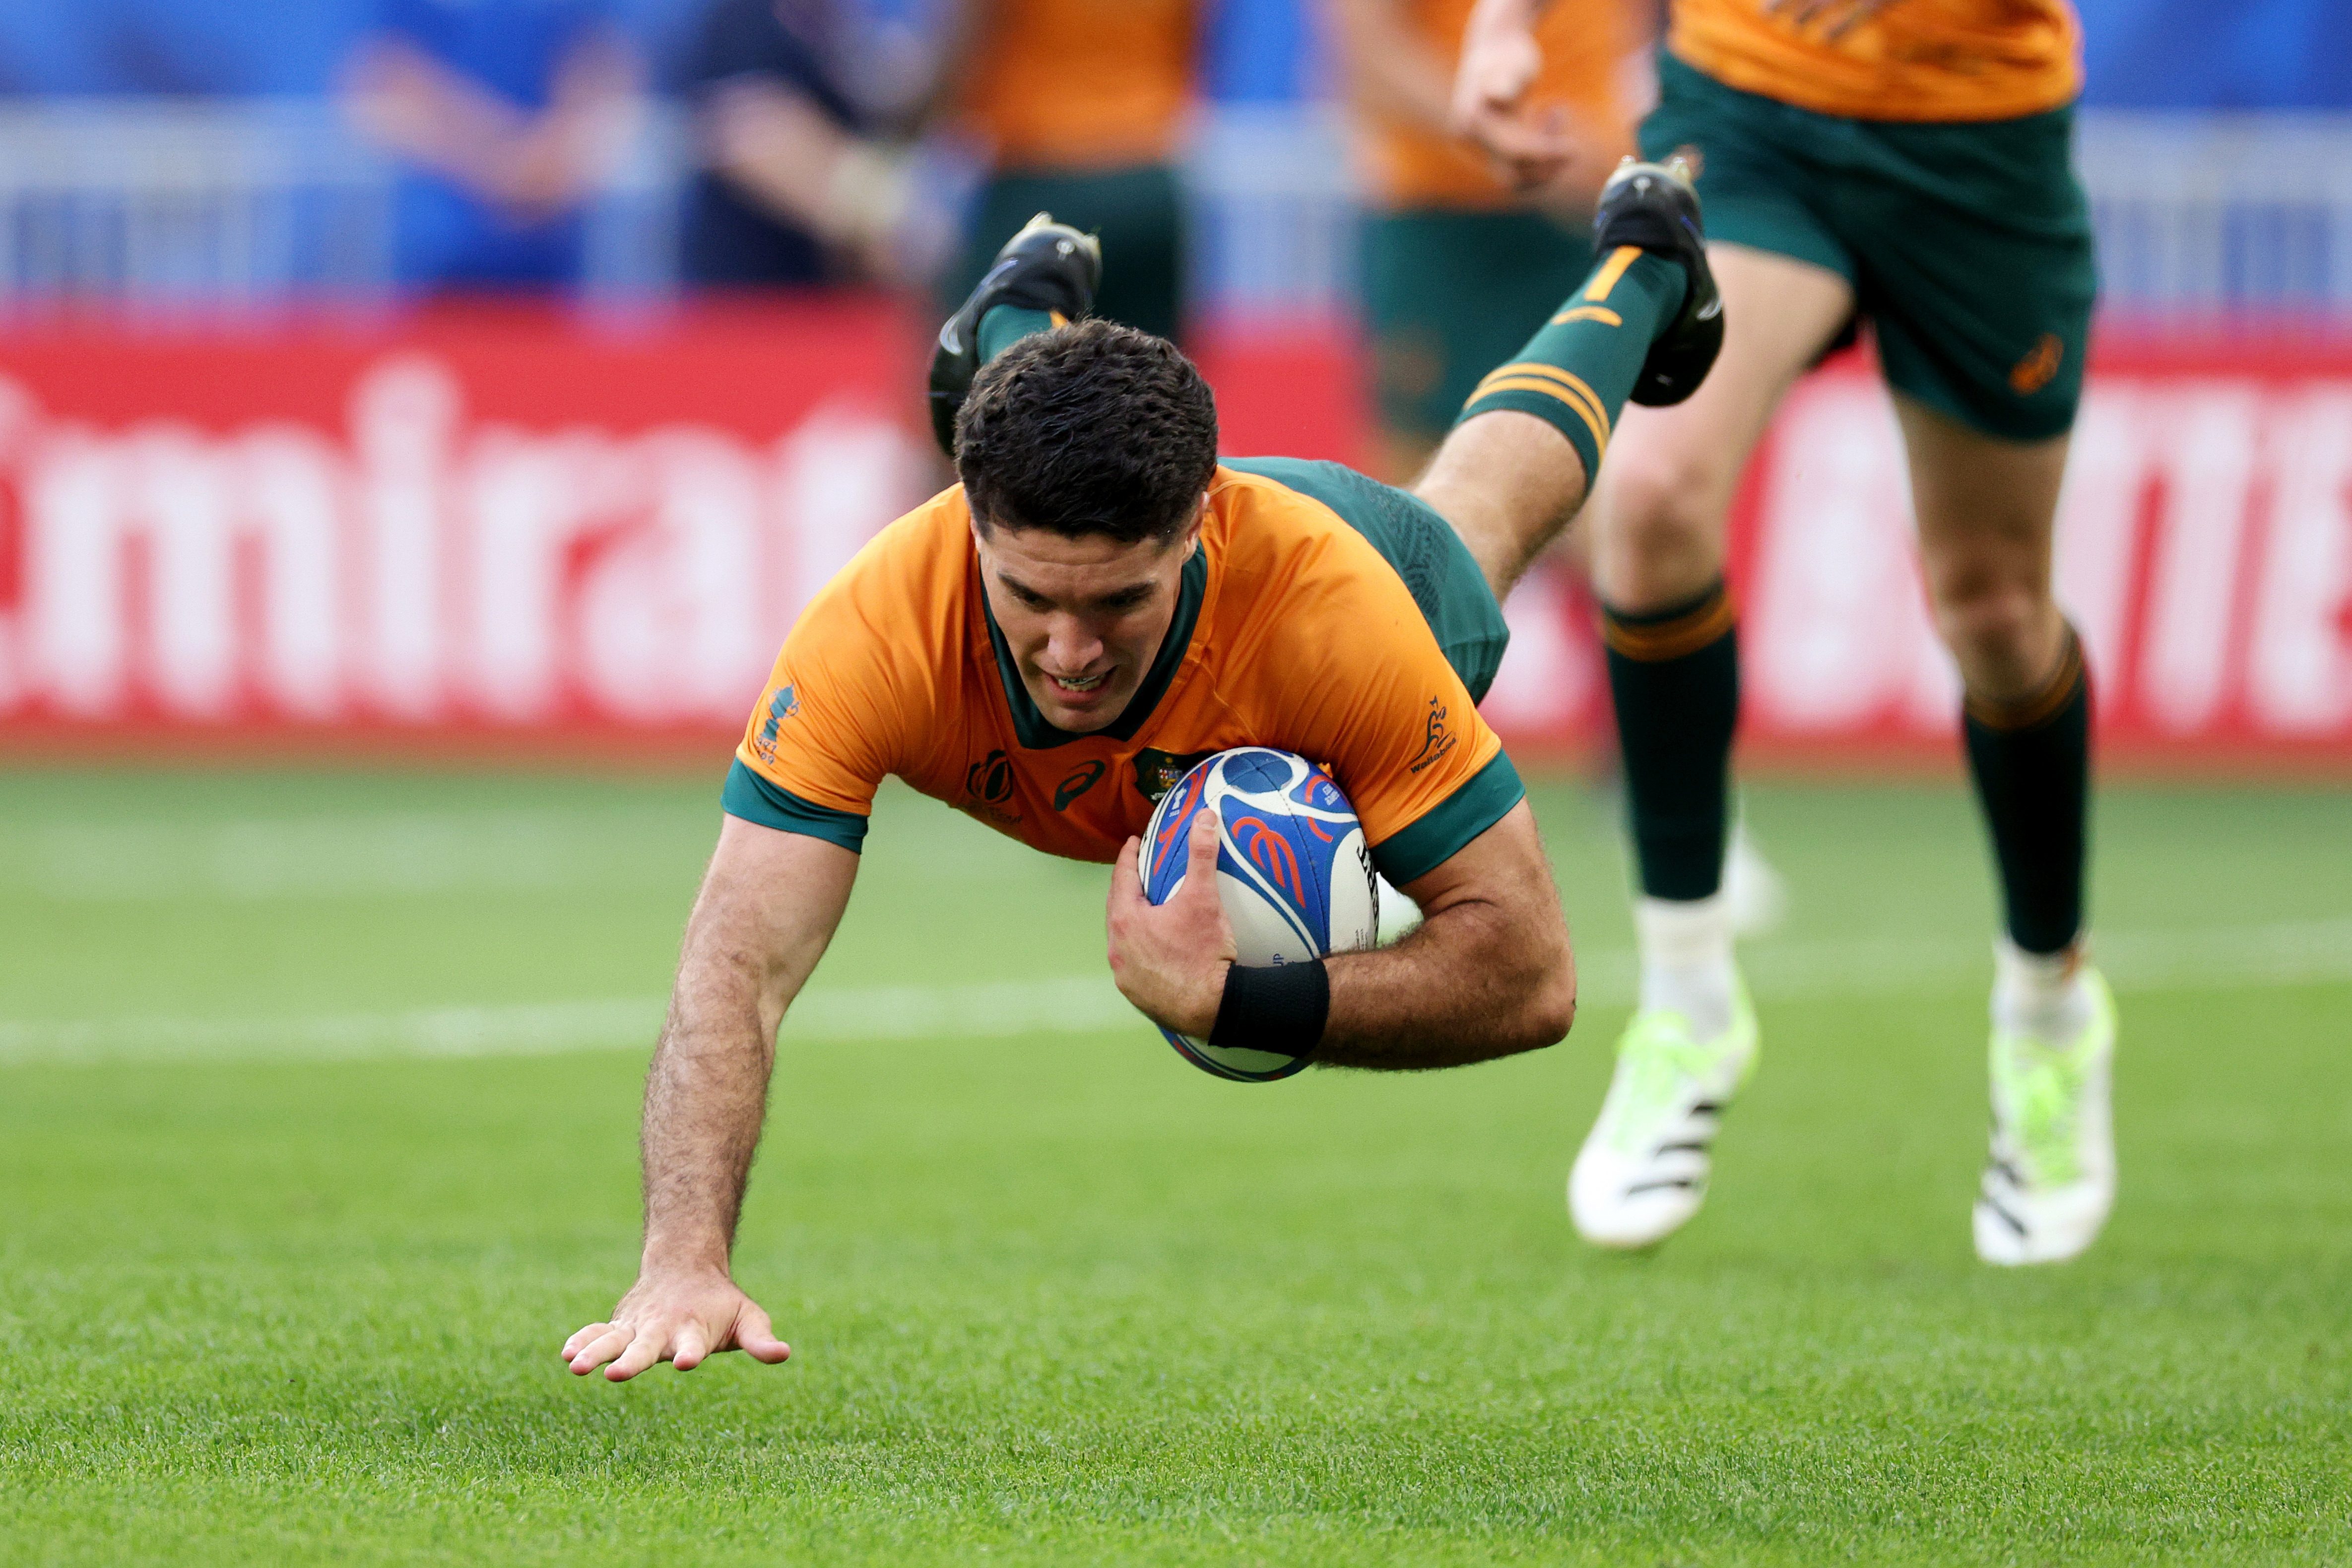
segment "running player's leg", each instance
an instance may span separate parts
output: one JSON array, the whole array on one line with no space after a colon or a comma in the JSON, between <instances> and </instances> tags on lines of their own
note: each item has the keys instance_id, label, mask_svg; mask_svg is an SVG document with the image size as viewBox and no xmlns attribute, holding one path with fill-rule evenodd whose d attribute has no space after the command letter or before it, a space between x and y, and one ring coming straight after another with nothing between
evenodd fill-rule
<instances>
[{"instance_id":1,"label":"running player's leg","mask_svg":"<svg viewBox=\"0 0 2352 1568\"><path fill-rule=\"evenodd\" d=\"M1735 621L1724 592L1725 534L1731 499L1751 452L1786 390L1839 331L1853 309L1853 289L1838 272L1787 257L1730 244L1709 249L1726 301L1727 336L1723 355L1697 394L1679 406L1628 412L1590 509L1596 593L1601 600L1641 890L1651 899L1685 901L1706 899L1717 892L1727 820L1727 757L1738 701Z\"/></svg>"},{"instance_id":2,"label":"running player's leg","mask_svg":"<svg viewBox=\"0 0 2352 1568\"><path fill-rule=\"evenodd\" d=\"M1729 816L1728 759L1738 705L1737 626L1723 586L1724 535L1730 500L1749 454L1787 388L1837 335L1853 309L1853 289L1838 271L1759 249L1717 243L1709 249L1727 321L1723 353L1704 384L1683 405L1627 413L1589 509L1639 892L1641 1004L1622 1042L1610 1094L1570 1175L1570 1205L1581 1235L1601 1245L1639 1247L1663 1239L1700 1207L1711 1167L1708 1148L1721 1112L1755 1060L1756 1031L1732 963L1733 915L1720 887Z\"/></svg>"},{"instance_id":3,"label":"running player's leg","mask_svg":"<svg viewBox=\"0 0 2352 1568\"><path fill-rule=\"evenodd\" d=\"M2006 929L1997 942L1990 1060L1992 1124L1990 1155L1972 1225L1979 1255L1995 1263L2056 1261L2086 1248L2103 1226L2116 1192L2108 1082L2115 1036L2114 1007L2082 943L2091 699L2078 646L2051 596L2051 542L2067 441L2079 396L2096 279L2088 206L2069 166L2071 113L2060 110L2011 121L1873 127L1836 212L1872 285L1877 346L1908 449L1922 558L1937 623L1958 664L1968 697L1962 729L2003 892Z\"/></svg>"},{"instance_id":4,"label":"running player's leg","mask_svg":"<svg viewBox=\"0 0 2352 1568\"><path fill-rule=\"evenodd\" d=\"M1995 1110L1993 1145L1974 1220L1979 1251L1990 1262L2060 1261L2094 1241L2114 1202L2115 1176L2108 1084L2116 1024L2110 997L2085 959L2083 932L2089 793L2090 690L2078 643L2051 595L2052 539L2067 438L2017 443L1983 435L1906 395L1895 401L1910 461L1923 566L1938 628L1958 664L1967 698L1962 722L1969 762L1994 850L2004 910L2004 934L1998 940L1990 1069Z\"/></svg>"}]
</instances>

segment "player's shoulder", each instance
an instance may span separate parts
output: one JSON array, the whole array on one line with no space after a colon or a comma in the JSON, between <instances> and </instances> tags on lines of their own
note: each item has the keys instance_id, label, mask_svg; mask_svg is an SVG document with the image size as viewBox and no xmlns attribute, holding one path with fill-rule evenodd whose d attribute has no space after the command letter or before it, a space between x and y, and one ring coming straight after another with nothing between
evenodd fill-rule
<instances>
[{"instance_id":1,"label":"player's shoulder","mask_svg":"<svg viewBox=\"0 0 2352 1568\"><path fill-rule=\"evenodd\" d=\"M1362 519L1378 505L1385 486L1337 462L1283 458L1247 458L1221 461L1212 493L1213 510L1222 526L1222 542L1234 568L1271 569L1311 561L1328 569L1361 569L1378 564L1378 552L1366 540Z\"/></svg>"},{"instance_id":2,"label":"player's shoulder","mask_svg":"<svg viewBox=\"0 0 2352 1568\"><path fill-rule=\"evenodd\" d=\"M1238 459L1221 467L1212 502L1218 570L1212 634L1223 644L1228 660L1269 658L1286 667L1318 667L1360 653L1368 642L1385 645L1425 630L1416 603L1394 565L1370 536L1367 521L1388 488L1339 464L1285 459Z\"/></svg>"},{"instance_id":3,"label":"player's shoulder","mask_svg":"<svg viewBox=\"0 0 2352 1568\"><path fill-rule=\"evenodd\" d=\"M1367 597L1386 604L1405 588L1396 546L1419 532L1447 526L1406 493L1336 462L1293 458L1229 458L1220 468L1212 507L1220 522L1228 577L1238 583L1344 602Z\"/></svg>"}]
</instances>

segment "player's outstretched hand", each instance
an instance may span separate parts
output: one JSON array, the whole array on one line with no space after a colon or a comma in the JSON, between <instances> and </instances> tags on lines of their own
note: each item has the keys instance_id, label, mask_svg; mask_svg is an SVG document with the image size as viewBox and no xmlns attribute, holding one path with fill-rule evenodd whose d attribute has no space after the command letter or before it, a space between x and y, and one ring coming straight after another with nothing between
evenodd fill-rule
<instances>
[{"instance_id":1,"label":"player's outstretched hand","mask_svg":"<svg viewBox=\"0 0 2352 1568\"><path fill-rule=\"evenodd\" d=\"M1541 50L1524 6L1482 5L1475 9L1465 32L1451 103L1454 132L1476 143L1487 153L1499 174L1522 193L1531 193L1559 181L1582 150L1564 110L1557 105L1535 106L1528 97L1542 68Z\"/></svg>"},{"instance_id":2,"label":"player's outstretched hand","mask_svg":"<svg viewBox=\"0 0 2352 1568\"><path fill-rule=\"evenodd\" d=\"M604 1375L613 1382L625 1381L660 1362L670 1361L679 1372L690 1371L712 1353L737 1349L769 1365L788 1359L791 1348L774 1336L769 1315L721 1271L707 1270L687 1273L643 1275L617 1304L610 1321L587 1324L566 1341L562 1352L573 1374L583 1376L608 1363Z\"/></svg>"},{"instance_id":3,"label":"player's outstretched hand","mask_svg":"<svg viewBox=\"0 0 2352 1568\"><path fill-rule=\"evenodd\" d=\"M1139 868L1140 839L1129 838L1114 868L1108 910L1108 959L1115 981L1125 996L1155 1022L1182 1034L1205 1038L1213 1029L1223 997L1225 974L1238 951L1217 889L1216 872L1220 824L1213 810L1197 811L1189 826L1186 874L1175 893L1163 904L1153 906L1145 896Z\"/></svg>"}]
</instances>

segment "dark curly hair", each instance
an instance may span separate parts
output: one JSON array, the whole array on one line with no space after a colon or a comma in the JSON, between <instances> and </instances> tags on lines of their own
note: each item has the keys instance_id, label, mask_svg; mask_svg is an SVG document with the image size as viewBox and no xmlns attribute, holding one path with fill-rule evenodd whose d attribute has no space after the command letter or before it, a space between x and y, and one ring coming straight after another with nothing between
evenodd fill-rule
<instances>
[{"instance_id":1,"label":"dark curly hair","mask_svg":"<svg viewBox=\"0 0 2352 1568\"><path fill-rule=\"evenodd\" d=\"M1071 538L1105 535L1123 543L1175 538L1191 520L1216 465L1217 431L1213 396L1196 368L1171 342L1137 330L1096 318L1024 338L993 359L977 376L957 418L956 466L972 511L982 528L1042 529Z\"/></svg>"}]
</instances>

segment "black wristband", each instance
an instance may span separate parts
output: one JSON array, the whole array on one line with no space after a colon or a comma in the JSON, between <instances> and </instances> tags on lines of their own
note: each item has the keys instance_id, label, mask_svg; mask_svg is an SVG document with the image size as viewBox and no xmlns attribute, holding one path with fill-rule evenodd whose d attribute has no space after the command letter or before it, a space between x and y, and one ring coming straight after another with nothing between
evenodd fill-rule
<instances>
[{"instance_id":1,"label":"black wristband","mask_svg":"<svg viewBox=\"0 0 2352 1568\"><path fill-rule=\"evenodd\" d=\"M1263 967L1229 965L1220 1006L1208 1043L1218 1047L1270 1052L1301 1058L1310 1056L1322 1038L1329 1012L1330 988L1326 962L1319 958L1309 962Z\"/></svg>"}]
</instances>

